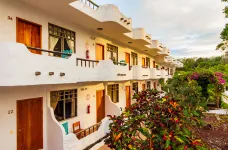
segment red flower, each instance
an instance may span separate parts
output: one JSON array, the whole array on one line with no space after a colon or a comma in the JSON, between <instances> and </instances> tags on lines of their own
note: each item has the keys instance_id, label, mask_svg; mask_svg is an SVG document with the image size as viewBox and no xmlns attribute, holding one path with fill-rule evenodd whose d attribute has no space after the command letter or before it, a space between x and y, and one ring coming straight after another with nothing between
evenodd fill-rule
<instances>
[{"instance_id":1,"label":"red flower","mask_svg":"<svg viewBox=\"0 0 228 150\"><path fill-rule=\"evenodd\" d=\"M167 138L165 134L163 137L163 140L167 140Z\"/></svg>"}]
</instances>

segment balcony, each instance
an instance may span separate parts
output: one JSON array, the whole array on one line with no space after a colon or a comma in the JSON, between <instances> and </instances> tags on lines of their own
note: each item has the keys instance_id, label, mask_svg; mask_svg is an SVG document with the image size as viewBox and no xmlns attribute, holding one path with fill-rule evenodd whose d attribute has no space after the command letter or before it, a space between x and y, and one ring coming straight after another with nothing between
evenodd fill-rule
<instances>
[{"instance_id":1,"label":"balcony","mask_svg":"<svg viewBox=\"0 0 228 150\"><path fill-rule=\"evenodd\" d=\"M146 67L142 66L144 67L138 66L132 66L133 76L133 80L145 80L150 79L150 68Z\"/></svg>"},{"instance_id":2,"label":"balcony","mask_svg":"<svg viewBox=\"0 0 228 150\"><path fill-rule=\"evenodd\" d=\"M162 52L163 48L162 50L162 44L158 42L160 41L157 40L152 40L151 48L155 51L160 52Z\"/></svg>"},{"instance_id":3,"label":"balcony","mask_svg":"<svg viewBox=\"0 0 228 150\"><path fill-rule=\"evenodd\" d=\"M164 47L163 48L161 52L159 52L159 55L165 56L169 56L170 54L170 50L168 48Z\"/></svg>"},{"instance_id":4,"label":"balcony","mask_svg":"<svg viewBox=\"0 0 228 150\"><path fill-rule=\"evenodd\" d=\"M172 56L166 56L165 59L166 62L169 63L173 63L174 59Z\"/></svg>"},{"instance_id":5,"label":"balcony","mask_svg":"<svg viewBox=\"0 0 228 150\"><path fill-rule=\"evenodd\" d=\"M161 77L161 70L156 68L150 68L150 78L153 79L160 79Z\"/></svg>"},{"instance_id":6,"label":"balcony","mask_svg":"<svg viewBox=\"0 0 228 150\"><path fill-rule=\"evenodd\" d=\"M79 82L98 81L117 81L128 80L132 79L133 74L128 65L122 64L114 65L112 61L108 60L97 61L85 59L77 58L75 54L69 54L46 50L34 48L30 51L25 45L13 42L5 42L0 44L0 50L4 51L4 55L0 55L0 59L3 65L0 66L1 71L0 78L0 86L10 86L31 85L54 84L75 83ZM38 50L41 54L37 54L31 53Z\"/></svg>"},{"instance_id":7,"label":"balcony","mask_svg":"<svg viewBox=\"0 0 228 150\"><path fill-rule=\"evenodd\" d=\"M150 44L151 44L151 35L146 33L144 28L136 28L134 29L133 30L133 31L129 33L125 33L125 35L133 39L133 44L137 44L136 45L138 44L144 46Z\"/></svg>"},{"instance_id":8,"label":"balcony","mask_svg":"<svg viewBox=\"0 0 228 150\"><path fill-rule=\"evenodd\" d=\"M163 69L162 71L161 69L161 78L168 78L168 72L167 71Z\"/></svg>"},{"instance_id":9,"label":"balcony","mask_svg":"<svg viewBox=\"0 0 228 150\"><path fill-rule=\"evenodd\" d=\"M129 18L122 14L117 6L110 4L102 5L100 6L89 0L77 0L74 2L70 3L70 7L71 6L81 13L80 15L85 16L87 16L88 21L90 21L90 26L95 24L96 25L100 25L97 27L102 28L103 28L104 32L108 30L110 32L116 33L121 32L119 33L124 33L132 31L132 22L131 18ZM115 31L111 30L115 27Z\"/></svg>"},{"instance_id":10,"label":"balcony","mask_svg":"<svg viewBox=\"0 0 228 150\"><path fill-rule=\"evenodd\" d=\"M96 81L117 81L130 80L132 79L133 71L131 70L130 69L129 65L122 63L116 63L114 64L112 60L100 60L97 66L97 76Z\"/></svg>"},{"instance_id":11,"label":"balcony","mask_svg":"<svg viewBox=\"0 0 228 150\"><path fill-rule=\"evenodd\" d=\"M174 60L174 66L177 68L183 68L183 63L179 62L181 61Z\"/></svg>"}]
</instances>

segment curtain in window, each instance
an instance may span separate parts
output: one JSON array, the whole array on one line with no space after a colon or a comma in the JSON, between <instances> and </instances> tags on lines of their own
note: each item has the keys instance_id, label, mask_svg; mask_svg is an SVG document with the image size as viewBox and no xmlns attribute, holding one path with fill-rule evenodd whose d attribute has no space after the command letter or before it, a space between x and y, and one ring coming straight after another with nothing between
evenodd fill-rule
<instances>
[{"instance_id":1,"label":"curtain in window","mask_svg":"<svg viewBox=\"0 0 228 150\"><path fill-rule=\"evenodd\" d=\"M55 48L59 40L61 43L60 38L52 36L50 36L50 49L51 51L55 51ZM53 53L49 54L49 55L53 56Z\"/></svg>"},{"instance_id":2,"label":"curtain in window","mask_svg":"<svg viewBox=\"0 0 228 150\"><path fill-rule=\"evenodd\" d=\"M59 99L60 101L60 96L56 95L53 95L51 101L51 106L53 109L54 111L56 109Z\"/></svg>"},{"instance_id":3,"label":"curtain in window","mask_svg":"<svg viewBox=\"0 0 228 150\"><path fill-rule=\"evenodd\" d=\"M68 44L69 48L73 53L74 50L74 41L70 40L66 40L67 44Z\"/></svg>"}]
</instances>

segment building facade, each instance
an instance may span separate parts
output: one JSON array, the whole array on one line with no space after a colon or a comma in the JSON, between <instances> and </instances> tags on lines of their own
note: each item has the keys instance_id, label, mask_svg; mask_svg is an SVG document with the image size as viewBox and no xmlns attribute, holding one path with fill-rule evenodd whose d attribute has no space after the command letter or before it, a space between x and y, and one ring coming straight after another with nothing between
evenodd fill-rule
<instances>
[{"instance_id":1,"label":"building facade","mask_svg":"<svg viewBox=\"0 0 228 150\"><path fill-rule=\"evenodd\" d=\"M108 127L109 121L106 115L119 115L124 108L129 106L133 103L132 96L135 92L139 92L147 89L154 89L161 90L158 80L161 78L166 79L171 78L177 67L182 67L182 64L171 57L169 49L163 46L159 41L155 40L142 28L132 29L132 20L123 15L115 5L107 5L99 6L88 0L79 0L75 1L71 0L38 0L0 0L0 46L1 52L0 59L1 63L0 68L1 72L0 77L0 123L1 135L0 133L1 148L5 150L29 150L34 149L57 150L81 150L105 136L108 131Z\"/></svg>"}]
</instances>

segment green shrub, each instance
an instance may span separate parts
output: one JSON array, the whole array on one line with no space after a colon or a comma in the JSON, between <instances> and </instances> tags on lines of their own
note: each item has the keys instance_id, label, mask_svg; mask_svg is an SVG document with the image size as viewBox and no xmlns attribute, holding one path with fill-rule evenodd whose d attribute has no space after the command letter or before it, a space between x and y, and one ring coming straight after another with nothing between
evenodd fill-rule
<instances>
[{"instance_id":1,"label":"green shrub","mask_svg":"<svg viewBox=\"0 0 228 150\"><path fill-rule=\"evenodd\" d=\"M191 131L189 130L192 125L196 125L199 126L203 124L201 119L202 113L200 110L193 110L183 106L180 101L167 97L160 98L158 91L147 90L140 93L135 97L137 102L128 108L119 116L111 116L111 120L114 122L110 124L110 130L111 130L109 139L107 141L108 146L113 149L118 150L160 150L164 149L169 150L178 149L183 150L192 149L196 149L202 150L207 149L201 142L200 140L194 139Z\"/></svg>"}]
</instances>

